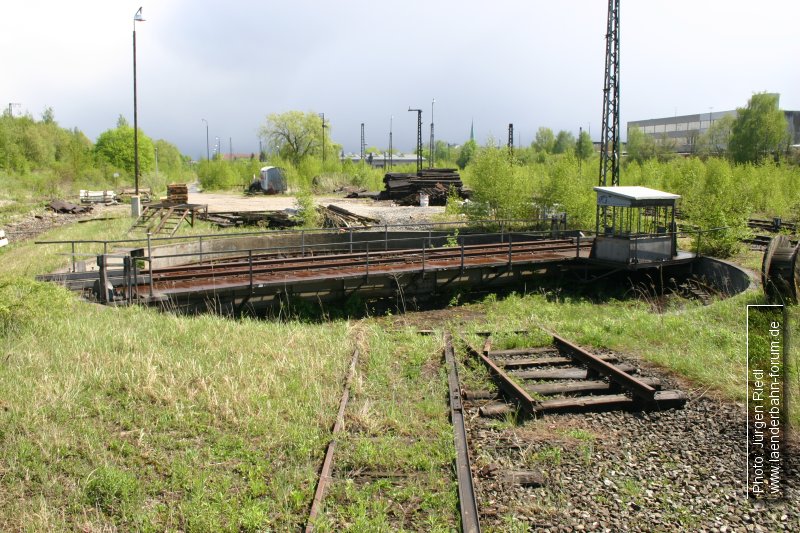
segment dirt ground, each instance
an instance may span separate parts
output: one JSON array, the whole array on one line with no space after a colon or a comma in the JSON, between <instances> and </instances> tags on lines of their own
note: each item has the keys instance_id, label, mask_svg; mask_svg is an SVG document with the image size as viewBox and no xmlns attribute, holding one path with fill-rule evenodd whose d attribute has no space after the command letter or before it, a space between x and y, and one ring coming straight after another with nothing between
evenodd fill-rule
<instances>
[{"instance_id":1,"label":"dirt ground","mask_svg":"<svg viewBox=\"0 0 800 533\"><path fill-rule=\"evenodd\" d=\"M444 207L440 206L419 207L415 206L398 206L390 201L376 201L368 199L345 198L341 196L328 195L314 198L317 204L326 206L332 204L360 215L379 219L382 224L417 224L431 221L438 215L444 213ZM297 208L295 196L285 195L246 195L239 193L216 193L195 192L189 191L189 203L208 205L209 212L252 211L280 210Z\"/></svg>"},{"instance_id":2,"label":"dirt ground","mask_svg":"<svg viewBox=\"0 0 800 533\"><path fill-rule=\"evenodd\" d=\"M0 225L0 229L4 230L10 243L18 242L33 238L53 228L82 221L100 218L117 218L130 214L130 205L125 204L113 205L106 205L98 204L92 206L92 211L82 214L63 214L40 208L34 208L28 213L15 216L5 223ZM14 202L7 201L6 205Z\"/></svg>"},{"instance_id":3,"label":"dirt ground","mask_svg":"<svg viewBox=\"0 0 800 533\"><path fill-rule=\"evenodd\" d=\"M108 217L117 218L130 213L130 205L124 204L107 206L99 204L93 206L93 211L82 215L60 214L39 208L33 209L28 213L15 216L5 223L0 223L0 229L5 229L9 242L17 242L33 238L52 228L84 220ZM434 221L436 217L444 212L444 207L439 206L421 207L398 206L390 201L376 201L369 199L354 199L331 195L315 197L316 204L327 206L332 204L360 215L378 219L381 224L403 224L416 225ZM215 192L211 193L199 192L190 188L188 202L196 204L208 205L209 212L229 212L266 211L292 209L297 207L296 197L289 195L247 195L240 193ZM14 203L9 200L0 200L0 207Z\"/></svg>"}]
</instances>

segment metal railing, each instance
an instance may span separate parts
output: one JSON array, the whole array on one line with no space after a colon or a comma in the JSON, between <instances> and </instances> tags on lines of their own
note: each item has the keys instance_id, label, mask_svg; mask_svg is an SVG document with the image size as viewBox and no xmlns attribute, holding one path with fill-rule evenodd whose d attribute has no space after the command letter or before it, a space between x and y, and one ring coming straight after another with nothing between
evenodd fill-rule
<instances>
[{"instance_id":1,"label":"metal railing","mask_svg":"<svg viewBox=\"0 0 800 533\"><path fill-rule=\"evenodd\" d=\"M77 266L76 257L99 255L95 253L78 252L78 246L103 246L103 255L107 255L109 248L124 246L148 248L163 244L174 244L195 240L202 256L204 242L216 240L258 236L265 237L300 235L301 245L310 236L349 233L349 241L353 242L353 233L373 233L381 231L384 233L384 241L388 241L389 230L398 231L404 228L408 231L419 231L427 228L428 232L462 229L469 230L490 227L497 228L503 240L504 235L515 228L535 227L542 224L542 219L510 219L494 220L489 219L474 221L453 221L409 224L386 224L360 227L266 230L250 232L198 234L173 237L154 237L150 234L143 238L116 239L112 240L90 239L34 241L38 245L70 245L71 266L70 270L75 273ZM550 230L541 230L544 234Z\"/></svg>"},{"instance_id":2,"label":"metal railing","mask_svg":"<svg viewBox=\"0 0 800 533\"><path fill-rule=\"evenodd\" d=\"M337 243L305 244L274 247L254 247L244 249L178 253L153 255L152 238L147 242L147 256L133 257L123 254L104 255L98 262L101 268L100 279L107 279L108 257L121 257L131 266L125 269L123 275L123 285L128 287L128 300L132 289L131 276L138 282L137 261L148 263L146 278L144 282L148 287L150 298L154 296L154 275L158 270L153 266L158 260L173 259L190 259L181 266L226 266L214 259L228 260L246 262L249 291L254 291L255 260L260 256L272 254L303 258L308 257L322 258L328 256L341 257L345 255L352 255L363 260L364 275L367 280L380 261L393 251L415 251L420 254L421 266L413 271L424 274L431 269L430 263L433 251L457 250L460 273L464 272L468 246L484 244L507 244L507 268L512 268L514 264L513 252L515 247L555 237L550 232L538 231L501 233L495 232L471 233L467 235L423 235L388 238L388 233L376 239L354 242L350 240ZM580 256L581 239L575 240L575 256ZM474 243L488 238L496 237L488 242ZM203 260L199 263L191 260L202 256ZM237 256L229 256L234 251Z\"/></svg>"}]
</instances>

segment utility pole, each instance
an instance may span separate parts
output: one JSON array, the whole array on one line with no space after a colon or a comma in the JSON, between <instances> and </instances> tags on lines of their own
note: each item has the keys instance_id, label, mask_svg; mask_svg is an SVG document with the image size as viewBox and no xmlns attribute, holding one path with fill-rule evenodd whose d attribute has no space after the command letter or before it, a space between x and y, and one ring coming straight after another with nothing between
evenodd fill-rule
<instances>
[{"instance_id":1,"label":"utility pole","mask_svg":"<svg viewBox=\"0 0 800 533\"><path fill-rule=\"evenodd\" d=\"M207 156L207 160L210 160L209 136L209 128L207 119L201 118L201 121L205 122L206 126L206 140Z\"/></svg>"},{"instance_id":2,"label":"utility pole","mask_svg":"<svg viewBox=\"0 0 800 533\"><path fill-rule=\"evenodd\" d=\"M422 118L421 120L422 113L422 109L413 109L409 107L408 112L417 112L417 150L416 148L417 155L416 159L417 167L417 173L421 172L422 168Z\"/></svg>"},{"instance_id":3,"label":"utility pole","mask_svg":"<svg viewBox=\"0 0 800 533\"><path fill-rule=\"evenodd\" d=\"M360 157L360 161L363 163L365 160L365 147L366 149L365 140L365 124L361 122L361 134Z\"/></svg>"},{"instance_id":4,"label":"utility pole","mask_svg":"<svg viewBox=\"0 0 800 533\"><path fill-rule=\"evenodd\" d=\"M390 118L389 141L389 145L388 164L390 170L393 165L393 133L392 129L393 125L393 115L391 115ZM386 162L386 159L383 160Z\"/></svg>"},{"instance_id":5,"label":"utility pole","mask_svg":"<svg viewBox=\"0 0 800 533\"><path fill-rule=\"evenodd\" d=\"M233 161L232 139L232 138L233 137L229 137L229 160Z\"/></svg>"},{"instance_id":6,"label":"utility pole","mask_svg":"<svg viewBox=\"0 0 800 533\"><path fill-rule=\"evenodd\" d=\"M508 147L509 151L513 154L514 144L514 127L513 123L509 123L508 126Z\"/></svg>"}]
</instances>

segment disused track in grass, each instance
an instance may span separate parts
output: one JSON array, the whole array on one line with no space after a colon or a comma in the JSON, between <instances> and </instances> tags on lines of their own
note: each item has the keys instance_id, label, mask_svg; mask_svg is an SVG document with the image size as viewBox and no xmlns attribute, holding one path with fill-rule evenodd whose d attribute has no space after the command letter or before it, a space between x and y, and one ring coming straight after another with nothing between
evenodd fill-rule
<instances>
[{"instance_id":1,"label":"disused track in grass","mask_svg":"<svg viewBox=\"0 0 800 533\"><path fill-rule=\"evenodd\" d=\"M349 400L351 386L359 360L359 349L357 346L354 350L349 367L340 404L335 423L332 429L332 438L328 445L322 467L320 473L317 486L310 510L305 530L308 533L314 530L314 521L319 513L324 499L328 484L332 478L331 474L333 462L333 457L336 445L336 438L344 423L345 410Z\"/></svg>"},{"instance_id":2,"label":"disused track in grass","mask_svg":"<svg viewBox=\"0 0 800 533\"><path fill-rule=\"evenodd\" d=\"M447 368L451 421L454 431L454 443L456 450L456 469L461 520L461 530L465 533L480 533L479 512L473 482L468 440L461 396L461 388L452 340L450 333L444 333L444 355Z\"/></svg>"},{"instance_id":3,"label":"disused track in grass","mask_svg":"<svg viewBox=\"0 0 800 533\"><path fill-rule=\"evenodd\" d=\"M654 409L680 407L686 400L686 395L677 390L660 391L660 381L637 378L638 369L632 366L615 364L611 357L598 356L553 333L552 349L544 351L540 347L517 350L492 350L492 336L487 336L481 353L467 344L466 349L469 354L483 362L499 388L511 401L515 402L524 415L534 416L547 413L575 410L602 409ZM558 395L577 395L576 398L545 400L534 399L533 394L539 397ZM552 383L560 380L570 380L564 384ZM529 380L537 381L534 385L527 384ZM539 357L530 358L531 354Z\"/></svg>"},{"instance_id":4,"label":"disused track in grass","mask_svg":"<svg viewBox=\"0 0 800 533\"><path fill-rule=\"evenodd\" d=\"M479 418L509 415L519 424L529 417L537 417L547 413L580 412L615 409L632 410L648 410L681 407L687 399L685 394L677 390L660 391L661 383L659 379L637 377L638 368L620 362L614 354L596 355L552 333L552 346L492 350L492 335L488 333L481 352L462 340L463 351L468 357L463 363L475 363L484 366L501 395L485 391L462 391L455 362L455 353L449 334L445 335L445 356L448 361L451 408L457 452L457 471L463 531L480 531L480 516L494 522L498 513L497 509L479 509L477 493L482 491L485 501L487 490L480 487L485 480L493 490L516 491L544 485L546 476L540 471L521 467L509 468L509 460L493 461L479 473L472 470L470 452L476 450L474 440L486 440L484 430L475 428L475 424L464 424L465 413L479 411ZM487 443L479 449L512 450L512 454L520 454L527 444L510 436L504 440ZM489 401L478 410L475 400ZM560 399L543 400L556 395L564 397ZM462 453L459 449L460 444L466 448Z\"/></svg>"}]
</instances>

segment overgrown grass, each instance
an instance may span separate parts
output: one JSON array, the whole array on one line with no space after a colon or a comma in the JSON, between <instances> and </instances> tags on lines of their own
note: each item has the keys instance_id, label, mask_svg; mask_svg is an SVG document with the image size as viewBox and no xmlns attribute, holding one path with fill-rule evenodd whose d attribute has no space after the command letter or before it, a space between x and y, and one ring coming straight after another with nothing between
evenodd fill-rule
<instances>
[{"instance_id":1,"label":"overgrown grass","mask_svg":"<svg viewBox=\"0 0 800 533\"><path fill-rule=\"evenodd\" d=\"M346 431L337 441L335 482L326 502L325 515L316 526L323 531L340 531L346 529L361 531L401 530L406 531L451 531L455 526L457 497L452 477L451 464L454 458L453 435L448 416L446 376L442 368L441 337L419 337L412 329L401 333L387 333L374 325L369 331L369 353L362 365L348 408Z\"/></svg>"},{"instance_id":2,"label":"overgrown grass","mask_svg":"<svg viewBox=\"0 0 800 533\"><path fill-rule=\"evenodd\" d=\"M416 336L413 331L387 332L371 318L358 326L344 320L325 323L281 322L174 316L143 308L112 308L83 303L59 287L32 281L30 277L67 261L65 249L21 243L0 250L0 530L153 530L216 531L295 530L303 525L336 412L356 328L365 328L368 351L361 363L335 462L337 481L328 496L319 525L322 530L453 529L458 511L452 469L452 432L447 417L446 380L441 367L439 338ZM635 354L688 376L701 388L710 387L729 399L745 398L745 305L763 301L755 292L706 305L687 305L656 314L648 300L598 302L553 291L486 299L475 306L487 319L464 327L468 330L512 331L543 326L581 344ZM109 238L123 235L129 219L67 226L50 232L46 238ZM800 383L797 372L798 338L793 335L790 393L797 397ZM591 436L575 434L577 455L591 448ZM481 380L478 366L461 374L468 386ZM510 335L504 340L509 347L541 339ZM800 331L799 311L791 310L791 332ZM800 417L794 401L790 418L796 428ZM554 461L558 458L543 454L536 461Z\"/></svg>"},{"instance_id":3,"label":"overgrown grass","mask_svg":"<svg viewBox=\"0 0 800 533\"><path fill-rule=\"evenodd\" d=\"M112 309L80 303L58 287L6 277L0 286L2 351L0 373L0 469L3 473L0 529L52 530L113 527L124 529L208 531L221 530L295 529L302 521L314 489L316 474L335 412L351 344L352 325L346 321L322 326L225 319L209 316L193 318L177 317L142 308Z\"/></svg>"}]
</instances>

